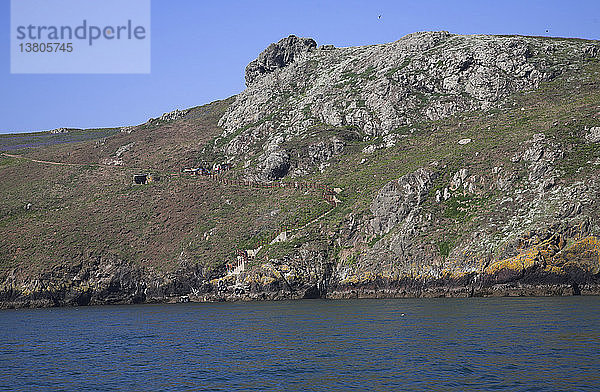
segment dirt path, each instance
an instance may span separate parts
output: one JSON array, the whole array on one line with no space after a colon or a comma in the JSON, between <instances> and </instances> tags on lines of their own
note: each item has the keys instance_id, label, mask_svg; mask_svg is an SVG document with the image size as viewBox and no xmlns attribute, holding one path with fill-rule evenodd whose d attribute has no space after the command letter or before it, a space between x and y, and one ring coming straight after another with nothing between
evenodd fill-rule
<instances>
[{"instance_id":1,"label":"dirt path","mask_svg":"<svg viewBox=\"0 0 600 392\"><path fill-rule=\"evenodd\" d=\"M290 241L298 237L301 231L313 224L321 220L336 209L337 205L332 205L329 210L300 227L280 232L275 236L274 240L269 243L271 245L276 242L283 242ZM257 249L241 249L242 255L237 255L237 262L235 266L231 265L232 269L229 270L226 276L227 277L240 274L245 270L246 263L257 255L263 247L261 244ZM277 239L282 238L281 241ZM251 253L254 256L250 256Z\"/></svg>"},{"instance_id":2,"label":"dirt path","mask_svg":"<svg viewBox=\"0 0 600 392\"><path fill-rule=\"evenodd\" d=\"M318 183L308 183L302 182L286 183L264 184L262 183L231 179L217 175L218 176L206 176L210 179L216 182L226 185L236 185L248 188L291 188L301 190L310 190L322 192L321 199L328 203L331 207L329 210L300 227L280 232L275 238L286 232L292 233L294 232L298 232L317 222L332 212L340 201L335 196L335 192L330 187L317 184ZM295 236L289 238L294 238Z\"/></svg>"},{"instance_id":3,"label":"dirt path","mask_svg":"<svg viewBox=\"0 0 600 392\"><path fill-rule=\"evenodd\" d=\"M18 155L5 153L1 153L1 155L11 158L14 158L26 160L33 162L45 164L55 165L62 166L89 166L89 164L80 164L70 163L58 162L39 160ZM91 164L94 165L98 165L96 164Z\"/></svg>"},{"instance_id":4,"label":"dirt path","mask_svg":"<svg viewBox=\"0 0 600 392\"><path fill-rule=\"evenodd\" d=\"M299 232L303 230L313 224L319 221L331 213L337 207L333 205L330 209L321 215L317 217L311 221L300 227L292 230L290 231L294 231ZM296 238L297 234L295 234L295 235L291 237L291 239Z\"/></svg>"},{"instance_id":5,"label":"dirt path","mask_svg":"<svg viewBox=\"0 0 600 392\"><path fill-rule=\"evenodd\" d=\"M99 163L71 163L51 161L41 160L36 159L27 157L20 155L4 153L0 153L0 155L11 158L20 159L32 162L57 166L78 167L87 167L92 166L109 168L124 169L141 171L142 172L147 171L147 169L138 168L127 166L115 165L111 165Z\"/></svg>"},{"instance_id":6,"label":"dirt path","mask_svg":"<svg viewBox=\"0 0 600 392\"><path fill-rule=\"evenodd\" d=\"M335 210L339 202L334 193L328 186L321 186L314 183L301 183L297 182L293 183L266 184L256 183L222 178L217 177L210 177L211 180L226 185L237 185L245 187L257 187L261 188L286 187L305 190L314 190L320 193L322 192L321 196L314 195L327 203L332 207L325 212L302 226L278 232L271 241L267 241L264 245L290 241L297 238L302 230L320 221ZM263 247L263 243L256 249L239 249L240 254L237 257L237 264L229 264L229 268L226 277L239 274L244 271L248 261L255 258Z\"/></svg>"}]
</instances>

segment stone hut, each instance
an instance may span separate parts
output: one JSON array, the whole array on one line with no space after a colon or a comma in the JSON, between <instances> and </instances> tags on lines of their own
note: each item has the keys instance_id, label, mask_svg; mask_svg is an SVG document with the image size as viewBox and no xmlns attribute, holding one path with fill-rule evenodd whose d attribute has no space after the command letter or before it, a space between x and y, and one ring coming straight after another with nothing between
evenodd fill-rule
<instances>
[{"instance_id":1,"label":"stone hut","mask_svg":"<svg viewBox=\"0 0 600 392\"><path fill-rule=\"evenodd\" d=\"M133 175L133 180L134 184L144 185L155 181L156 179L153 175L148 173L143 173L145 174L137 174Z\"/></svg>"}]
</instances>

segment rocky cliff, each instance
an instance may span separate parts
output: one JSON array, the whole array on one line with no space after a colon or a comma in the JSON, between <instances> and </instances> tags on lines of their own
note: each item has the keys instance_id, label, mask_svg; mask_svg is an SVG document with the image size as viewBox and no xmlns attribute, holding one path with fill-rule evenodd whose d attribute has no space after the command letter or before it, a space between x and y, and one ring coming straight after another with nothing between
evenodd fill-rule
<instances>
[{"instance_id":1,"label":"rocky cliff","mask_svg":"<svg viewBox=\"0 0 600 392\"><path fill-rule=\"evenodd\" d=\"M456 287L464 295L522 292L537 294L571 292L588 283L596 287L599 269L597 186L598 146L591 142L598 119L597 82L599 43L590 41L509 36L462 36L441 32L411 34L393 43L355 48L322 47L303 51L304 56L257 78L239 95L220 120L223 154L232 161L245 161L245 176L266 180L314 175L357 193L341 221L328 227L331 270L325 277L331 296L359 295L355 287L369 287L373 296L381 290L402 295L452 295ZM388 182L373 181L364 187L365 178L388 179L393 171L402 174ZM582 254L576 261L565 261L576 250ZM359 171L360 175L335 177L346 171ZM264 61L269 55L269 49L258 57ZM564 106L570 99L573 106L568 111Z\"/></svg>"},{"instance_id":2,"label":"rocky cliff","mask_svg":"<svg viewBox=\"0 0 600 392\"><path fill-rule=\"evenodd\" d=\"M247 88L216 111L199 108L137 127L106 140L106 152L98 146L86 155L108 160L119 146L131 146L119 156L123 167L146 164L158 167L174 164L158 150L147 157L137 150L149 140L164 140L172 156L193 165L229 164L233 168L198 194L189 189L189 179L178 177L142 190L124 187L102 200L107 208L123 199L144 196L154 209L132 220L139 223L106 235L119 243L109 258L103 242L75 262L65 259L30 273L25 258L6 267L0 291L4 306L198 300L376 297L600 294L599 192L600 156L600 43L593 41L541 37L456 35L445 32L415 33L389 44L344 48L317 45L313 39L291 36L271 45L245 68ZM4 221L3 232L11 233L9 222L36 223L21 211ZM227 273L225 265L235 262L239 254L251 255L235 273ZM137 246L156 247L159 256L129 249ZM158 235L167 225L177 229L179 234ZM197 130L196 136L172 136L187 129ZM159 210L169 207L173 212L165 218ZM145 238L142 245L123 238ZM89 217L82 211L78 216L83 222ZM37 153L60 154L60 149ZM85 239L72 239L78 247Z\"/></svg>"}]
</instances>

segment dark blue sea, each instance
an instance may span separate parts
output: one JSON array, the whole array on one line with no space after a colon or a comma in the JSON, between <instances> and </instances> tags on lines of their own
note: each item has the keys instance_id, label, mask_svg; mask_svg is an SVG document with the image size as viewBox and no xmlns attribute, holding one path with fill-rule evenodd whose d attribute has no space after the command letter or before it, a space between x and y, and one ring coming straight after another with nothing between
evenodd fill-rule
<instances>
[{"instance_id":1,"label":"dark blue sea","mask_svg":"<svg viewBox=\"0 0 600 392\"><path fill-rule=\"evenodd\" d=\"M567 297L563 298L504 298L371 300L188 304L90 307L0 311L0 390L23 391L154 391L531 391L600 391L600 297Z\"/></svg>"}]
</instances>

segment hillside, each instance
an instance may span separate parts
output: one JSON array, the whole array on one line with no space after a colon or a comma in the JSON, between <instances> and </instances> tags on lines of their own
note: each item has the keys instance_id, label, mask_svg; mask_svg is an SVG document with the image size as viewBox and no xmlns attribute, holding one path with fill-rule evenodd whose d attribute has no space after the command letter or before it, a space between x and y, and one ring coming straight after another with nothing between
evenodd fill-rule
<instances>
[{"instance_id":1,"label":"hillside","mask_svg":"<svg viewBox=\"0 0 600 392\"><path fill-rule=\"evenodd\" d=\"M235 97L191 109L169 113L140 125L110 130L67 130L63 133L0 137L0 194L0 298L3 307L104 304L109 303L306 298L600 294L599 200L600 142L600 42L542 37L496 36L462 36L439 32L412 34L390 44L345 48L318 45L310 39L291 36L271 45L246 67L247 89ZM191 176L180 169L219 166L230 168L212 176ZM133 174L150 173L159 180L143 185L133 184Z\"/></svg>"}]
</instances>

